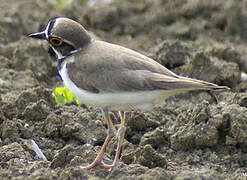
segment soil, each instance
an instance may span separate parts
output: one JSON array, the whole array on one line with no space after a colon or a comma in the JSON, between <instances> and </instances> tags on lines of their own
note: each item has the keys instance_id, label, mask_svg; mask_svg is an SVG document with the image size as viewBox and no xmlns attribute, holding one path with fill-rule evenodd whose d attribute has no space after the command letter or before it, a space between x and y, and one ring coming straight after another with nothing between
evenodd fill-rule
<instances>
[{"instance_id":1,"label":"soil","mask_svg":"<svg viewBox=\"0 0 247 180\"><path fill-rule=\"evenodd\" d=\"M209 0L181 1L150 0L134 1L86 1L74 0L63 3L59 1L31 1L27 0L17 1L1 1L0 10L0 122L0 179L180 179L247 179L247 59L247 20L246 1L224 0L213 1ZM30 39L27 35L40 30L54 16L63 16L74 19L82 24L97 38L133 49L154 59L171 70L178 74L204 80L232 88L227 92L217 92L199 91L186 93L169 98L151 112L127 112L127 129L119 165L111 172L99 167L89 171L83 170L79 167L92 162L104 141L107 131L100 109L72 103L57 105L52 95L54 88L63 85L57 74L57 62L49 56L47 42ZM109 163L113 160L116 144L116 139L107 150L104 160ZM31 140L35 141L48 160L40 159L32 145ZM115 118L114 123L120 123Z\"/></svg>"}]
</instances>

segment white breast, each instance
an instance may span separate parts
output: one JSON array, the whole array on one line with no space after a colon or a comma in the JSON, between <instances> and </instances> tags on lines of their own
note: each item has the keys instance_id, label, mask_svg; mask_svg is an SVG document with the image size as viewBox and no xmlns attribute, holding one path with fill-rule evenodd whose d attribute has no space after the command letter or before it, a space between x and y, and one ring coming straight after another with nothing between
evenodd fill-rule
<instances>
[{"instance_id":1,"label":"white breast","mask_svg":"<svg viewBox=\"0 0 247 180\"><path fill-rule=\"evenodd\" d=\"M67 72L67 68L66 67L67 63L69 63L73 62L73 56L68 58L71 58L65 60L67 61L63 63L61 68L59 71L60 76L61 76L66 87L75 95L79 98L80 98L83 104L91 105L101 107L106 107L110 109L108 110L122 110L137 109L147 111L147 110L151 110L153 108L154 104L162 100L171 95L173 95L168 92L162 91L161 90L157 91L148 91L130 92L108 93L92 93L82 89L76 86L71 80Z\"/></svg>"}]
</instances>

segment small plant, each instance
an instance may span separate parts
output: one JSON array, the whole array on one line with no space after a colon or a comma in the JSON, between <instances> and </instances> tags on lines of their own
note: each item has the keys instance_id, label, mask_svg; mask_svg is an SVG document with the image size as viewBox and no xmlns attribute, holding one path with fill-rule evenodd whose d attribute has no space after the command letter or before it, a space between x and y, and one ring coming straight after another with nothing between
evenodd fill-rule
<instances>
[{"instance_id":1,"label":"small plant","mask_svg":"<svg viewBox=\"0 0 247 180\"><path fill-rule=\"evenodd\" d=\"M73 2L73 0L58 0L54 1L48 1L51 5L57 9L62 10L63 9Z\"/></svg>"},{"instance_id":2,"label":"small plant","mask_svg":"<svg viewBox=\"0 0 247 180\"><path fill-rule=\"evenodd\" d=\"M58 87L54 90L53 95L57 104L62 104L69 103L74 101L78 104L80 104L80 99L78 98L73 94L69 90L67 87Z\"/></svg>"}]
</instances>

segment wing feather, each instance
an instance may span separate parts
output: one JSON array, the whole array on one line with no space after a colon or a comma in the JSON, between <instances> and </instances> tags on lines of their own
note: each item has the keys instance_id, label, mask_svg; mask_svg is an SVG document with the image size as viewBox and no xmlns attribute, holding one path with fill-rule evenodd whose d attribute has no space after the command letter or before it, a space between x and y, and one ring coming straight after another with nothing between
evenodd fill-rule
<instances>
[{"instance_id":1,"label":"wing feather","mask_svg":"<svg viewBox=\"0 0 247 180\"><path fill-rule=\"evenodd\" d=\"M68 63L67 66L69 75L73 80L75 84L81 88L89 91L95 93L103 92L107 93L112 92L124 92L158 90L169 90L184 89L188 90L199 89L220 89L220 86L203 81L182 77L175 74L164 67L155 61L141 54L129 49L116 45L100 41L96 41L81 53L76 55L73 63Z\"/></svg>"}]
</instances>

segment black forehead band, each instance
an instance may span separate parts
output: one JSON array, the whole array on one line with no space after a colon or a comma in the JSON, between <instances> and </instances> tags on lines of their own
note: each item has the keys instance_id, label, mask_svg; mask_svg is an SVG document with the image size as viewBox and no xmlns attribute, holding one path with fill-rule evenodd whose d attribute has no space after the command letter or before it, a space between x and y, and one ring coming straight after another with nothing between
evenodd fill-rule
<instances>
[{"instance_id":1,"label":"black forehead band","mask_svg":"<svg viewBox=\"0 0 247 180\"><path fill-rule=\"evenodd\" d=\"M48 36L50 36L51 30L53 27L56 21L56 19L54 19L50 22L47 32Z\"/></svg>"}]
</instances>

